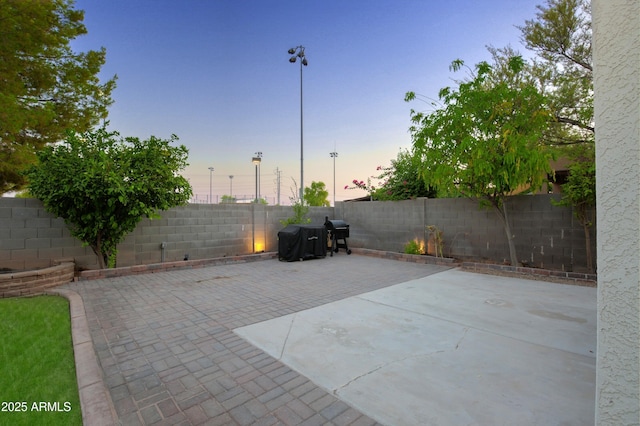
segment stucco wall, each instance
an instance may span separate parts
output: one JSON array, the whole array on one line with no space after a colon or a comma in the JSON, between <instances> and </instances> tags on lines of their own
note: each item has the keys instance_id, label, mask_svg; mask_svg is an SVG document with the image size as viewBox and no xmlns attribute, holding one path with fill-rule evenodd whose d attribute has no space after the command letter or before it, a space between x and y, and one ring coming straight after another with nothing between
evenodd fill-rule
<instances>
[{"instance_id":1,"label":"stucco wall","mask_svg":"<svg viewBox=\"0 0 640 426\"><path fill-rule=\"evenodd\" d=\"M636 0L593 0L592 5L594 40L594 74L596 141L598 233L598 341L597 354L596 425L640 425L640 277L639 272L640 256L640 3Z\"/></svg>"}]
</instances>

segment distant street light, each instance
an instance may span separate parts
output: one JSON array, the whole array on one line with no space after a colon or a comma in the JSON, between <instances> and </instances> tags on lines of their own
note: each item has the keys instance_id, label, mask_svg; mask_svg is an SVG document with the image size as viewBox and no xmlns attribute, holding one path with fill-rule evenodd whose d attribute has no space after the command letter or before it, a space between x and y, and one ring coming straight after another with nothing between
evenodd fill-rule
<instances>
[{"instance_id":1,"label":"distant street light","mask_svg":"<svg viewBox=\"0 0 640 426\"><path fill-rule=\"evenodd\" d=\"M303 171L303 78L302 67L308 65L307 59L306 59L304 46L299 45L288 50L288 54L294 55L290 57L289 62L294 63L300 58L300 192L300 203L303 203L304 184L303 179L304 174Z\"/></svg>"},{"instance_id":2,"label":"distant street light","mask_svg":"<svg viewBox=\"0 0 640 426\"><path fill-rule=\"evenodd\" d=\"M263 153L261 152L255 152L256 157L260 159L258 163L258 172L257 191L258 199L262 198L261 197L261 160Z\"/></svg>"},{"instance_id":3,"label":"distant street light","mask_svg":"<svg viewBox=\"0 0 640 426\"><path fill-rule=\"evenodd\" d=\"M214 167L208 167L208 169L210 172L210 186L209 203L212 204L213 204L212 197L212 174L214 170Z\"/></svg>"},{"instance_id":4,"label":"distant street light","mask_svg":"<svg viewBox=\"0 0 640 426\"><path fill-rule=\"evenodd\" d=\"M336 160L334 160L338 157L338 153L334 151L335 152L331 152L330 155L333 159L333 204L335 208L335 201L336 187L335 182L336 184L335 172L335 168Z\"/></svg>"},{"instance_id":5,"label":"distant street light","mask_svg":"<svg viewBox=\"0 0 640 426\"><path fill-rule=\"evenodd\" d=\"M233 199L232 190L232 180L234 176L233 175L229 175L230 183L230 198Z\"/></svg>"},{"instance_id":6,"label":"distant street light","mask_svg":"<svg viewBox=\"0 0 640 426\"><path fill-rule=\"evenodd\" d=\"M258 186L258 168L261 162L261 156L257 156L252 158L252 163L255 164L255 195L256 193L255 199L255 203L258 203L259 194L258 191L259 191Z\"/></svg>"}]
</instances>

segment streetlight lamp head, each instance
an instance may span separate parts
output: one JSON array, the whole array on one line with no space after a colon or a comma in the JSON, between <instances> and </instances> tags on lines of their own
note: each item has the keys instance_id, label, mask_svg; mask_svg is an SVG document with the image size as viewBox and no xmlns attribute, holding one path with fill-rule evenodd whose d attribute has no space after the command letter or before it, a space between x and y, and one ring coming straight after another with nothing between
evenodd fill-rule
<instances>
[{"instance_id":1,"label":"streetlight lamp head","mask_svg":"<svg viewBox=\"0 0 640 426\"><path fill-rule=\"evenodd\" d=\"M305 66L309 65L308 64L306 57L303 57L302 62L303 65Z\"/></svg>"},{"instance_id":2,"label":"streetlight lamp head","mask_svg":"<svg viewBox=\"0 0 640 426\"><path fill-rule=\"evenodd\" d=\"M258 165L256 164L260 164L261 160L261 158L259 157L253 157L252 159L252 163Z\"/></svg>"},{"instance_id":3,"label":"streetlight lamp head","mask_svg":"<svg viewBox=\"0 0 640 426\"><path fill-rule=\"evenodd\" d=\"M289 60L289 62L294 63L295 63L297 58L296 56L292 56Z\"/></svg>"},{"instance_id":4,"label":"streetlight lamp head","mask_svg":"<svg viewBox=\"0 0 640 426\"><path fill-rule=\"evenodd\" d=\"M290 48L288 51L289 54L293 55L295 52L295 48Z\"/></svg>"}]
</instances>

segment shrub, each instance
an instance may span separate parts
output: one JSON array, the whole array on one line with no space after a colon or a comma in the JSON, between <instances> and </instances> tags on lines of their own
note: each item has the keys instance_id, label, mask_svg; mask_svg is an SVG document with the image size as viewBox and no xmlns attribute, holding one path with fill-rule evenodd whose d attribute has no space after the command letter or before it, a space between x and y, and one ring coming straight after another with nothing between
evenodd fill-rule
<instances>
[{"instance_id":1,"label":"shrub","mask_svg":"<svg viewBox=\"0 0 640 426\"><path fill-rule=\"evenodd\" d=\"M419 255L424 253L423 246L423 245L416 240L412 240L407 243L404 247L404 253L407 254L412 254Z\"/></svg>"}]
</instances>

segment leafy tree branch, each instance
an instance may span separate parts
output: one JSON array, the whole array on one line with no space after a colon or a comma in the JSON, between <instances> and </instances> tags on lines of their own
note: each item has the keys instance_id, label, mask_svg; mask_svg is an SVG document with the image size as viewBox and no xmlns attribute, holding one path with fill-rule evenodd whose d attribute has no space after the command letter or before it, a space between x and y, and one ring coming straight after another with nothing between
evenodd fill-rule
<instances>
[{"instance_id":1,"label":"leafy tree branch","mask_svg":"<svg viewBox=\"0 0 640 426\"><path fill-rule=\"evenodd\" d=\"M187 180L178 173L187 166L188 151L183 145L171 146L179 139L174 135L168 140L151 137L142 141L137 138L121 138L118 133L101 129L82 133L70 132L64 143L48 146L38 153L39 164L30 167L27 172L30 193L42 201L47 211L64 219L70 228L71 234L93 249L101 268L114 266L117 245L133 230L143 217L154 218L159 210L165 210L186 203L191 196L192 190Z\"/></svg>"}]
</instances>

